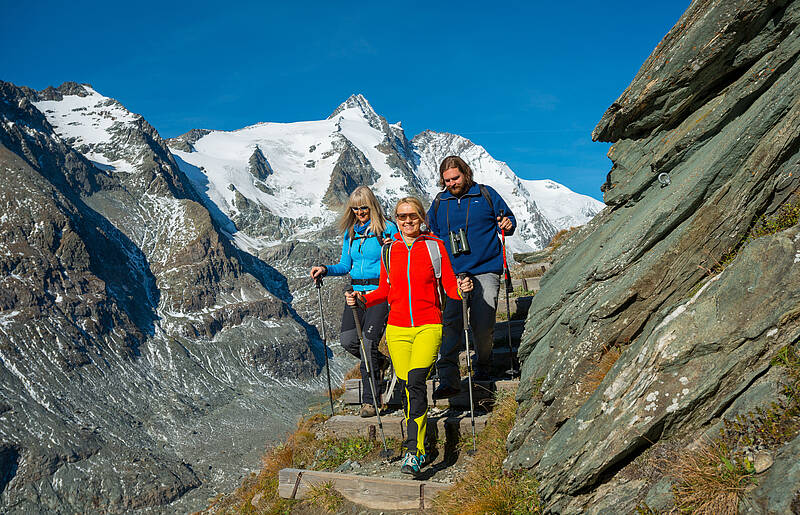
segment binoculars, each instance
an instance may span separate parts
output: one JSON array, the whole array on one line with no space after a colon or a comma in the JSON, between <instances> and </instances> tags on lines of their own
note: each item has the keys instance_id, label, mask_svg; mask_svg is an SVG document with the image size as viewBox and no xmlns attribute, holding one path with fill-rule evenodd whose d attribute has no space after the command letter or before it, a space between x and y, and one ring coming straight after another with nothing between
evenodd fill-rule
<instances>
[{"instance_id":1,"label":"binoculars","mask_svg":"<svg viewBox=\"0 0 800 515\"><path fill-rule=\"evenodd\" d=\"M451 249L453 256L458 255L462 253L469 253L470 249L467 238L465 228L461 228L457 231L449 231L449 238Z\"/></svg>"}]
</instances>

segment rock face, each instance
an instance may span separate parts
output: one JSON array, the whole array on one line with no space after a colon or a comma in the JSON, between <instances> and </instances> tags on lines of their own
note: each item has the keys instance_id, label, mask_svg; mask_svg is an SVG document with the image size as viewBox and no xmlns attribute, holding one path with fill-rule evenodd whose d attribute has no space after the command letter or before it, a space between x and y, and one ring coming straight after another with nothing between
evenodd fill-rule
<instances>
[{"instance_id":1,"label":"rock face","mask_svg":"<svg viewBox=\"0 0 800 515\"><path fill-rule=\"evenodd\" d=\"M334 209L338 209L347 202L350 195L359 185L372 186L379 176L361 151L345 138L340 138L335 142L334 147L338 154L338 158L331 175L329 186L322 200L327 205Z\"/></svg>"},{"instance_id":2,"label":"rock face","mask_svg":"<svg viewBox=\"0 0 800 515\"><path fill-rule=\"evenodd\" d=\"M608 109L592 136L615 144L608 153L614 164L604 188L607 208L556 250L553 267L545 274L530 310L520 354L524 360L518 420L509 438L509 466L534 468L541 479L540 495L549 512L572 513L610 509L632 511L656 485L618 473L656 442L697 437L726 417L741 398L749 398L748 409L771 402L776 388L762 388L759 380L775 368L770 361L782 347L798 342L800 293L800 230L798 226L742 244L758 217L772 215L784 204L797 202L800 179L800 1L695 1L654 51L622 96ZM789 506L794 493L774 488L758 495ZM622 353L610 369L598 372L598 362L615 348ZM663 187L658 175L667 174L670 184Z\"/></svg>"}]
</instances>

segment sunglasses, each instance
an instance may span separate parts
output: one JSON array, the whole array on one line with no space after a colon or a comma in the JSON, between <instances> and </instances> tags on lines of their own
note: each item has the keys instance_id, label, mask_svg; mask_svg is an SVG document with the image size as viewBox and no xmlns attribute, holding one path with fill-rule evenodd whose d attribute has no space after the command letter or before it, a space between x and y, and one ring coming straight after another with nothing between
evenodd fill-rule
<instances>
[{"instance_id":1,"label":"sunglasses","mask_svg":"<svg viewBox=\"0 0 800 515\"><path fill-rule=\"evenodd\" d=\"M396 213L396 216L397 220L403 221L407 220L411 221L415 221L420 219L419 215L415 213Z\"/></svg>"},{"instance_id":2,"label":"sunglasses","mask_svg":"<svg viewBox=\"0 0 800 515\"><path fill-rule=\"evenodd\" d=\"M351 208L353 212L369 211L371 209L367 206L353 206Z\"/></svg>"}]
</instances>

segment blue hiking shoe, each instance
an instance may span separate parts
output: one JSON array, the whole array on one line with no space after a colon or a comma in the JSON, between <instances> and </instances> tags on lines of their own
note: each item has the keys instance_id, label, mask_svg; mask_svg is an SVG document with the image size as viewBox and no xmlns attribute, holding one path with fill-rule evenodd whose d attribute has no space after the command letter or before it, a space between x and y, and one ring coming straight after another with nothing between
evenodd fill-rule
<instances>
[{"instance_id":1,"label":"blue hiking shoe","mask_svg":"<svg viewBox=\"0 0 800 515\"><path fill-rule=\"evenodd\" d=\"M407 474L411 475L416 476L420 473L420 462L417 456L409 452L407 452L402 462L401 467L401 472Z\"/></svg>"}]
</instances>

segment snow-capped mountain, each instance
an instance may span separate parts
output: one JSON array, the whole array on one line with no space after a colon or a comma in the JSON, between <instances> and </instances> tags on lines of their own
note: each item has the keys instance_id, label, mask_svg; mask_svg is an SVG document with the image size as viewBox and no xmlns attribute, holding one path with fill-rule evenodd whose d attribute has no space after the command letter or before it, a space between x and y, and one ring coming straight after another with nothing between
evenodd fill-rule
<instances>
[{"instance_id":1,"label":"snow-capped mountain","mask_svg":"<svg viewBox=\"0 0 800 515\"><path fill-rule=\"evenodd\" d=\"M482 147L458 135L425 131L409 142L400 123L390 124L376 112L362 95L352 95L325 120L288 123L262 123L234 131L194 131L169 142L181 168L200 192L227 218L223 221L241 243L258 248L288 238L311 238L315 232L333 223L349 193L360 184L369 185L387 208L404 195L419 195L429 203L438 191L438 163L447 155L460 155L473 167L476 181L491 185L503 196L521 224L508 246L517 252L542 249L559 229L585 223L604 206L590 197L577 194L552 181L523 181L504 163L496 160ZM276 231L281 224L286 230Z\"/></svg>"}]
</instances>

